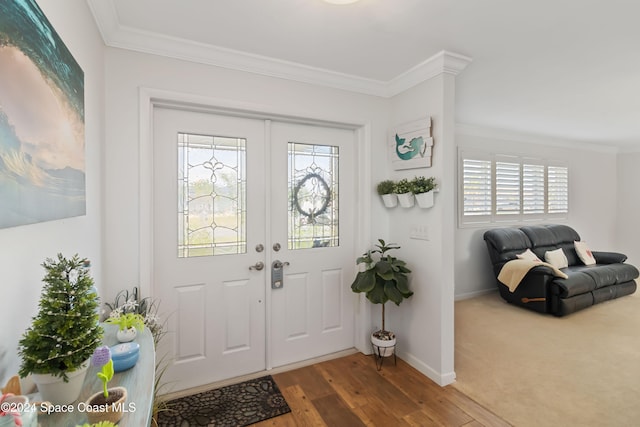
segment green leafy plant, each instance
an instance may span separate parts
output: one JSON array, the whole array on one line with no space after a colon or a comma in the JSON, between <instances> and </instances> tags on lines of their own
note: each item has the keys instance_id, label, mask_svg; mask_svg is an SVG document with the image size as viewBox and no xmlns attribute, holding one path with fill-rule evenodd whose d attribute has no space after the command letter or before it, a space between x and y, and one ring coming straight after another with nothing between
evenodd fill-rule
<instances>
[{"instance_id":1,"label":"green leafy plant","mask_svg":"<svg viewBox=\"0 0 640 427\"><path fill-rule=\"evenodd\" d=\"M435 177L431 177L427 178L423 176L419 176L410 181L411 191L415 194L425 193L431 191L436 188Z\"/></svg>"},{"instance_id":2,"label":"green leafy plant","mask_svg":"<svg viewBox=\"0 0 640 427\"><path fill-rule=\"evenodd\" d=\"M18 352L23 360L19 372L20 376L24 377L31 373L54 375L68 381L67 372L80 368L91 356L94 351L102 342L103 330L98 321L98 300L93 281L88 270L89 260L80 258L77 254L68 260L62 254L58 254L56 259L47 258L42 265L47 272L43 279L44 285L39 303L39 312L32 320L32 324L25 332L19 342Z\"/></svg>"},{"instance_id":3,"label":"green leafy plant","mask_svg":"<svg viewBox=\"0 0 640 427\"><path fill-rule=\"evenodd\" d=\"M390 194L394 193L395 187L395 182L391 180L386 180L379 182L376 189L379 196L380 195Z\"/></svg>"},{"instance_id":4,"label":"green leafy plant","mask_svg":"<svg viewBox=\"0 0 640 427\"><path fill-rule=\"evenodd\" d=\"M165 322L161 322L158 315L159 305L159 300L148 297L140 298L138 287L133 287L132 291L126 290L119 291L115 298L113 303L104 303L108 310L107 317L115 317L120 314L132 313L141 315L144 319L144 325L151 331L156 347L160 340L166 333Z\"/></svg>"},{"instance_id":5,"label":"green leafy plant","mask_svg":"<svg viewBox=\"0 0 640 427\"><path fill-rule=\"evenodd\" d=\"M115 313L115 315L106 319L106 323L118 325L120 330L124 330L129 329L133 327L140 331L144 331L145 320L143 316L139 314L135 313Z\"/></svg>"},{"instance_id":6,"label":"green leafy plant","mask_svg":"<svg viewBox=\"0 0 640 427\"><path fill-rule=\"evenodd\" d=\"M394 244L386 244L384 240L379 239L375 249L367 252L357 259L356 264L365 266L363 270L358 273L350 288L357 293L365 293L366 298L374 304L382 304L382 325L381 332L385 333L385 303L390 300L398 305L406 298L410 298L413 294L408 285L408 274L412 271L406 267L406 262L391 255L387 252L401 248Z\"/></svg>"},{"instance_id":7,"label":"green leafy plant","mask_svg":"<svg viewBox=\"0 0 640 427\"><path fill-rule=\"evenodd\" d=\"M133 287L131 291L127 290L121 290L116 296L113 303L104 303L109 311L106 315L110 317L114 317L124 314L130 313L137 314L143 317L145 326L149 329L152 334L154 345L157 352L159 343L166 333L166 320L162 322L158 314L160 304L159 300L148 297L141 298L137 287ZM166 353L160 357L156 357L154 394L153 399L153 421L157 426L157 413L168 410L167 399L163 396L164 391L167 387L167 383L162 380L163 376L170 363L170 359Z\"/></svg>"},{"instance_id":8,"label":"green leafy plant","mask_svg":"<svg viewBox=\"0 0 640 427\"><path fill-rule=\"evenodd\" d=\"M403 194L412 192L412 186L408 179L401 179L401 180L395 183L395 186L394 193L399 194Z\"/></svg>"}]
</instances>

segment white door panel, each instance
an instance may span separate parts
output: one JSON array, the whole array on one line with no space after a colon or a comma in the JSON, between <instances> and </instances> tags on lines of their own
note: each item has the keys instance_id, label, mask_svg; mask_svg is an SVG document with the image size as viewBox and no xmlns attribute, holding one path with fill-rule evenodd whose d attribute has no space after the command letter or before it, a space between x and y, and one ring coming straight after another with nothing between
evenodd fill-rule
<instances>
[{"instance_id":1,"label":"white door panel","mask_svg":"<svg viewBox=\"0 0 640 427\"><path fill-rule=\"evenodd\" d=\"M273 241L280 243L282 249L271 256L289 264L284 270L283 288L272 290L272 366L276 367L353 347L354 329L353 294L350 289L350 279L354 273L354 201L355 190L353 149L354 131L316 126L279 123L273 123L271 129L272 189L285 187L288 191L275 191L271 198L271 233ZM314 236L312 247L296 248L296 240L302 241L298 244L304 246L308 231L296 234L297 223L292 224L293 191L310 174L321 175L331 189L328 213L338 219L337 234ZM338 173L325 163L327 153L322 148L315 154L302 153L301 170L295 170L291 143L321 147L337 147ZM312 222L310 216L298 218L298 222ZM301 206L308 214L313 208ZM319 217L314 219L319 222L325 220ZM338 212L329 212L334 206ZM318 202L316 207L323 207L322 203ZM319 247L313 247L319 241Z\"/></svg>"},{"instance_id":2,"label":"white door panel","mask_svg":"<svg viewBox=\"0 0 640 427\"><path fill-rule=\"evenodd\" d=\"M158 354L168 353L171 360L171 366L166 373L166 380L175 384L175 391L265 369L264 299L266 270L249 270L249 266L259 261L264 262L264 253L255 252L255 246L264 242L264 123L260 121L184 111L156 108L154 118L154 292L162 301L163 311L169 314L168 333ZM246 216L245 231L235 233L244 247L235 251L241 253L200 256L178 256L181 216L178 208L181 182L178 177L178 149L177 136L181 134L245 139L246 157L241 153L231 163L230 171L241 177L246 173L246 195L239 191L242 201L231 202L223 184L214 187L209 196L192 195L187 209L200 230L192 233L196 242L203 230L221 242L219 251L225 251L225 236L232 234L230 228L242 229L243 216ZM182 167L193 169L194 181L207 177L214 181L225 178L223 165L227 152L234 151L223 146L222 154L216 152L211 159L199 159L205 155L198 153L193 157L203 166L191 164ZM216 217L208 218L203 206L217 203L223 207ZM231 208L244 204L247 208L231 214ZM197 255L199 250L196 246L192 251ZM196 152L208 150L195 148Z\"/></svg>"}]
</instances>

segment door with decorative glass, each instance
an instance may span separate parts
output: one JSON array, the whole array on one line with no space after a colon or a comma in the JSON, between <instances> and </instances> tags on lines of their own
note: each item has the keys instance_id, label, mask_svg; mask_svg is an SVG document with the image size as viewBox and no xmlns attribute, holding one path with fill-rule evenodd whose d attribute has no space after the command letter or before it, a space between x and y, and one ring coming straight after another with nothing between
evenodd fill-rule
<instances>
[{"instance_id":1,"label":"door with decorative glass","mask_svg":"<svg viewBox=\"0 0 640 427\"><path fill-rule=\"evenodd\" d=\"M354 202L356 193L354 167L354 130L282 123L273 123L271 127L271 218L270 230L273 242L282 248L272 256L284 263L282 287L273 290L271 296L271 364L275 367L351 348L354 342L354 298L349 286L355 270L354 246L355 232Z\"/></svg>"},{"instance_id":2,"label":"door with decorative glass","mask_svg":"<svg viewBox=\"0 0 640 427\"><path fill-rule=\"evenodd\" d=\"M353 131L310 126L295 125L206 113L156 107L154 111L154 295L161 299L163 312L169 314L168 333L158 354L168 354L171 364L165 375L168 381L175 381L175 390L185 389L353 347L353 305L350 301L349 279L353 274L353 225L351 197L354 179L351 172Z\"/></svg>"}]
</instances>

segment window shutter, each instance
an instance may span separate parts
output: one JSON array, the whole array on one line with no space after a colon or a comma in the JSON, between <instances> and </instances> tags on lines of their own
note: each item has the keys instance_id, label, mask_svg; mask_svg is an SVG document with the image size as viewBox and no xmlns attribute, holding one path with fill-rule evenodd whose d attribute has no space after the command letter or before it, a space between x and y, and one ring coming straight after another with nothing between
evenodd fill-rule
<instances>
[{"instance_id":1,"label":"window shutter","mask_svg":"<svg viewBox=\"0 0 640 427\"><path fill-rule=\"evenodd\" d=\"M491 175L491 160L463 159L463 216L470 216L491 215L492 211L491 194L492 194Z\"/></svg>"},{"instance_id":2,"label":"window shutter","mask_svg":"<svg viewBox=\"0 0 640 427\"><path fill-rule=\"evenodd\" d=\"M523 164L523 191L523 198L522 196L523 210L522 210L524 214L544 214L545 210L545 169L544 165L538 164Z\"/></svg>"},{"instance_id":3,"label":"window shutter","mask_svg":"<svg viewBox=\"0 0 640 427\"><path fill-rule=\"evenodd\" d=\"M500 215L507 214L520 214L520 164L518 163L496 161L496 175L495 179L496 185L496 214Z\"/></svg>"},{"instance_id":4,"label":"window shutter","mask_svg":"<svg viewBox=\"0 0 640 427\"><path fill-rule=\"evenodd\" d=\"M548 166L547 171L548 193L548 201L547 203L548 213L568 213L568 168L560 166Z\"/></svg>"}]
</instances>

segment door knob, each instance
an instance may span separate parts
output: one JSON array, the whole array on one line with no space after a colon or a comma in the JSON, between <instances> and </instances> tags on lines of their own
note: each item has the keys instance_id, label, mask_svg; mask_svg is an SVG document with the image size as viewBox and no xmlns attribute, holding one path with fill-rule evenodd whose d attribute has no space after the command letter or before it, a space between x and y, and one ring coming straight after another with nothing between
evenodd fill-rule
<instances>
[{"instance_id":1,"label":"door knob","mask_svg":"<svg viewBox=\"0 0 640 427\"><path fill-rule=\"evenodd\" d=\"M254 269L259 271L263 269L264 267L264 263L260 261L254 265L249 267L250 270L252 270Z\"/></svg>"}]
</instances>

